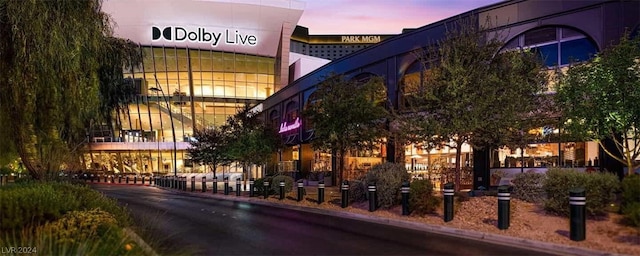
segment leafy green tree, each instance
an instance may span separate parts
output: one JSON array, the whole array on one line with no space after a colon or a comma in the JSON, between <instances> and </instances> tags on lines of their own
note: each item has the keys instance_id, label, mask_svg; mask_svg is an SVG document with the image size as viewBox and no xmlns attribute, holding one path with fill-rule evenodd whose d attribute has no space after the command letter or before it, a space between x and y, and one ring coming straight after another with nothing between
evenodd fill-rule
<instances>
[{"instance_id":1,"label":"leafy green tree","mask_svg":"<svg viewBox=\"0 0 640 256\"><path fill-rule=\"evenodd\" d=\"M372 77L366 80L347 79L342 75L332 75L317 85L316 93L318 99L309 105L303 112L303 116L307 117L313 124L314 130L313 149L336 153L339 160L338 170L332 170L339 183L341 183L344 176L344 165L347 151L367 150L382 142L383 138L388 135L386 127L390 112L386 109L387 101L386 88L381 77Z\"/></svg>"},{"instance_id":2,"label":"leafy green tree","mask_svg":"<svg viewBox=\"0 0 640 256\"><path fill-rule=\"evenodd\" d=\"M24 1L0 0L0 82L0 120L3 125L0 134L10 143L28 171L35 179L42 179L59 170L64 164L69 168L79 165L79 157L87 138L86 127L97 118L101 105L99 95L101 79L98 73L103 64L108 47L111 30L107 15L101 12L101 0L91 0L46 1L42 0ZM116 61L121 69L123 63Z\"/></svg>"},{"instance_id":3,"label":"leafy green tree","mask_svg":"<svg viewBox=\"0 0 640 256\"><path fill-rule=\"evenodd\" d=\"M459 190L461 178L461 151L463 143L468 143L477 149L491 145L505 145L514 137L507 134L517 134L521 131L526 131L532 124L524 124L526 120L536 120L538 115L544 113L540 108L544 98L545 84L547 80L542 63L535 53L519 50L502 50L504 45L499 33L492 37L487 37L487 33L469 22L461 21L448 28L444 38L431 47L416 53L424 68L424 82L414 86L411 104L414 112L412 120L408 122L412 128L408 130L419 133L416 137L423 140L429 145L448 146L456 149L455 175L455 189Z\"/></svg>"},{"instance_id":4,"label":"leafy green tree","mask_svg":"<svg viewBox=\"0 0 640 256\"><path fill-rule=\"evenodd\" d=\"M590 61L570 66L567 72L561 76L557 93L557 102L562 111L564 128L573 136L586 140L595 140L608 155L625 165L630 176L640 165L636 160L640 154L640 38L629 39L628 35L624 35L618 44L607 48ZM611 139L615 144L615 151L604 148L603 139Z\"/></svg>"},{"instance_id":5,"label":"leafy green tree","mask_svg":"<svg viewBox=\"0 0 640 256\"><path fill-rule=\"evenodd\" d=\"M195 161L208 165L211 169L215 178L218 165L228 164L230 162L226 148L228 147L229 141L224 130L219 127L206 127L202 129L195 129L193 137L194 135L195 140L190 142L191 147L187 150L191 158Z\"/></svg>"},{"instance_id":6,"label":"leafy green tree","mask_svg":"<svg viewBox=\"0 0 640 256\"><path fill-rule=\"evenodd\" d=\"M280 137L278 133L269 126L265 125L256 112L251 112L251 105L245 104L235 115L228 118L226 123L223 128L229 141L228 147L226 151L231 160L238 161L242 165L245 175L249 172L252 165L259 165L266 164L269 158L281 145Z\"/></svg>"},{"instance_id":7,"label":"leafy green tree","mask_svg":"<svg viewBox=\"0 0 640 256\"><path fill-rule=\"evenodd\" d=\"M123 71L123 67L127 69L141 65L142 59L142 55L139 50L139 46L129 40L112 37L108 37L103 49L104 53L100 56L100 66L98 70L100 99L99 112L96 121L106 124L114 135L114 128L119 130L122 126L120 123L120 115L128 115L128 106L139 92L138 92L133 79L124 77Z\"/></svg>"}]
</instances>

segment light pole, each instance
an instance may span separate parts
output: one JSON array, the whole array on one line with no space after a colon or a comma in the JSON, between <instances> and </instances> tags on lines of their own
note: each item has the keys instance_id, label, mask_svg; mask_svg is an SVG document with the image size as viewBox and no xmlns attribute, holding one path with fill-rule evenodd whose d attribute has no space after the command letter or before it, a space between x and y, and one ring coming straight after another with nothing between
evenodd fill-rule
<instances>
[{"instance_id":1,"label":"light pole","mask_svg":"<svg viewBox=\"0 0 640 256\"><path fill-rule=\"evenodd\" d=\"M169 113L171 124L172 133L173 139L173 154L174 152L173 162L174 176L177 176L177 148L175 131L173 118L172 116L172 112L170 104L165 96L165 95L156 78L156 83L158 87L152 87L148 90L153 91L157 93L158 91L161 93L164 100L167 106Z\"/></svg>"}]
</instances>

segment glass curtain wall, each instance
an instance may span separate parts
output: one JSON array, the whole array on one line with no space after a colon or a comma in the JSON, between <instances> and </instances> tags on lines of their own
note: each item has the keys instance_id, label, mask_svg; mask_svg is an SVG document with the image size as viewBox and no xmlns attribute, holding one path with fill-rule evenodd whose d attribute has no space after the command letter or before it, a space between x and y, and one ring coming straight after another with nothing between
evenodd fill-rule
<instances>
[{"instance_id":1,"label":"glass curtain wall","mask_svg":"<svg viewBox=\"0 0 640 256\"><path fill-rule=\"evenodd\" d=\"M139 95L128 107L127 114L119 116L122 127L116 127L115 141L134 143L139 142L157 143L157 150L136 150L134 145L132 150L93 152L85 157L90 168L117 173L171 173L174 169L173 149L167 149L166 143L177 142L189 142L195 128L222 125L230 115L234 115L246 102L254 104L265 99L273 91L275 58L248 55L239 53L168 47L146 47L139 47L143 55L143 63L139 68L125 69L125 77L135 79ZM204 167L195 165L189 160L185 150L178 150L176 162L178 172L205 172Z\"/></svg>"}]
</instances>

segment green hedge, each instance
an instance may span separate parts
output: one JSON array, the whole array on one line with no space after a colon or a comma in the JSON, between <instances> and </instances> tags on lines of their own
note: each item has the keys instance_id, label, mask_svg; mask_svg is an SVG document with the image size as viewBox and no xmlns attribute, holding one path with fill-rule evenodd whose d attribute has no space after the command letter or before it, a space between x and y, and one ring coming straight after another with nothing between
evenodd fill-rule
<instances>
[{"instance_id":1,"label":"green hedge","mask_svg":"<svg viewBox=\"0 0 640 256\"><path fill-rule=\"evenodd\" d=\"M6 186L0 188L0 230L15 230L30 226L37 226L58 219L67 212L75 210L87 210L99 208L111 213L124 226L128 226L130 222L128 215L125 209L117 205L115 201L104 196L98 192L86 186L80 186L63 183L30 183L17 184Z\"/></svg>"},{"instance_id":2,"label":"green hedge","mask_svg":"<svg viewBox=\"0 0 640 256\"><path fill-rule=\"evenodd\" d=\"M543 186L547 198L544 203L545 209L550 212L565 216L569 216L570 211L569 202L569 190L573 188L584 188L586 195L586 205L587 215L592 216L601 216L606 215L606 209L615 199L614 193L619 190L620 184L617 176L611 173L605 172L586 173L568 169L556 169L552 168L545 173L547 177Z\"/></svg>"},{"instance_id":3,"label":"green hedge","mask_svg":"<svg viewBox=\"0 0 640 256\"><path fill-rule=\"evenodd\" d=\"M131 222L125 208L118 206L115 200L110 199L84 185L75 185L67 183L43 183L30 181L27 182L0 187L0 244L10 247L16 247L28 245L38 250L31 252L46 255L144 255L145 252L125 235L122 228L129 226Z\"/></svg>"},{"instance_id":4,"label":"green hedge","mask_svg":"<svg viewBox=\"0 0 640 256\"><path fill-rule=\"evenodd\" d=\"M403 164L383 163L373 166L372 168L366 175L365 179L367 186L371 183L376 183L377 199L377 206L384 208L389 208L400 203L400 189L403 181L408 181L410 177Z\"/></svg>"},{"instance_id":5,"label":"green hedge","mask_svg":"<svg viewBox=\"0 0 640 256\"><path fill-rule=\"evenodd\" d=\"M632 175L624 178L622 182L622 212L625 217L625 221L629 224L633 226L640 227L640 175Z\"/></svg>"},{"instance_id":6,"label":"green hedge","mask_svg":"<svg viewBox=\"0 0 640 256\"><path fill-rule=\"evenodd\" d=\"M525 201L535 203L539 203L544 201L546 197L543 187L546 177L543 173L526 172L516 175L512 182L513 184L513 189L512 194L513 198L519 199Z\"/></svg>"},{"instance_id":7,"label":"green hedge","mask_svg":"<svg viewBox=\"0 0 640 256\"><path fill-rule=\"evenodd\" d=\"M416 180L410 183L409 208L412 213L422 216L432 213L438 208L441 202L441 199L433 194L433 187L432 183L428 180Z\"/></svg>"}]
</instances>

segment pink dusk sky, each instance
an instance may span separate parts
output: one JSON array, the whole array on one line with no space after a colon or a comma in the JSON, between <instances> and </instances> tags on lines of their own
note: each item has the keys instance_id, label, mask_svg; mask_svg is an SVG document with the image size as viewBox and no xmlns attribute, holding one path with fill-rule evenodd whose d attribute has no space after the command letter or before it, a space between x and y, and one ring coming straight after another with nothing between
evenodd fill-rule
<instances>
[{"instance_id":1,"label":"pink dusk sky","mask_svg":"<svg viewBox=\"0 0 640 256\"><path fill-rule=\"evenodd\" d=\"M309 34L400 34L403 28L417 28L464 12L495 3L501 2L504 0L305 0L306 6L298 25L309 28Z\"/></svg>"}]
</instances>

